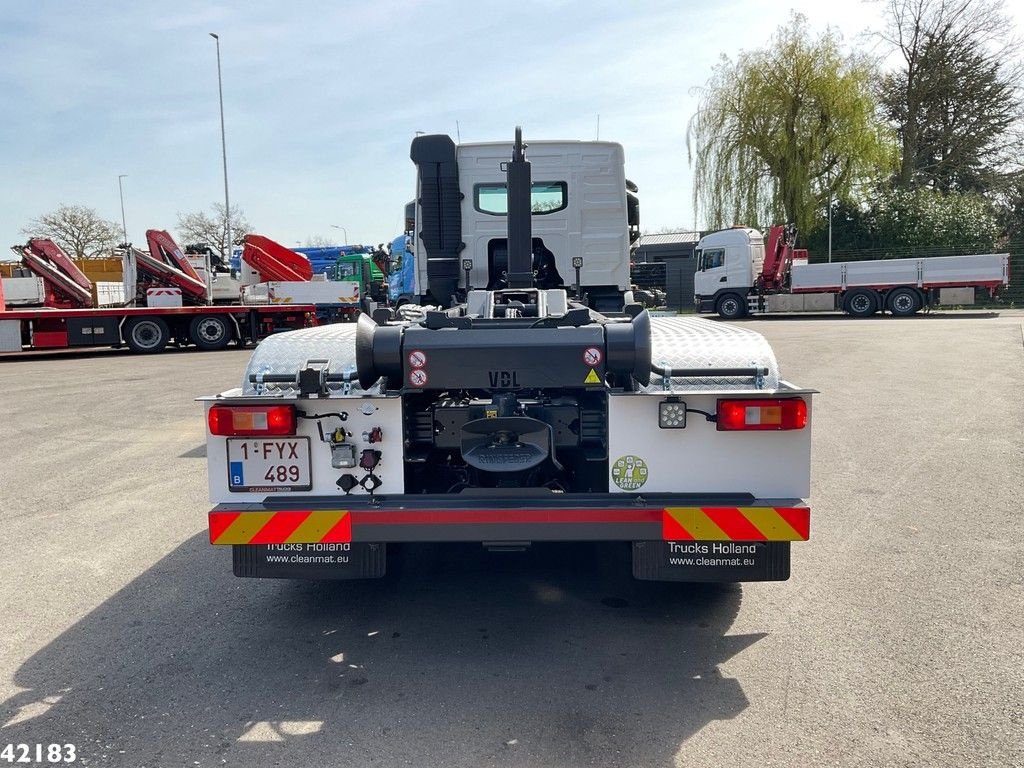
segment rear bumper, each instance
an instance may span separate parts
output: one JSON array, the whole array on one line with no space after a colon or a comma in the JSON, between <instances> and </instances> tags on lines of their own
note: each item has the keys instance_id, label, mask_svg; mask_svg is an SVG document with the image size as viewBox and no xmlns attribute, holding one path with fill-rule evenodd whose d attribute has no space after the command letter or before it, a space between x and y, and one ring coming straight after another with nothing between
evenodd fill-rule
<instances>
[{"instance_id":1,"label":"rear bumper","mask_svg":"<svg viewBox=\"0 0 1024 768\"><path fill-rule=\"evenodd\" d=\"M217 545L276 544L320 544L365 542L628 541L789 542L809 539L810 509L799 500L762 500L739 496L664 495L641 497L606 494L556 494L505 496L488 495L398 496L374 500L341 497L308 499L299 504L220 504L209 512L210 542Z\"/></svg>"}]
</instances>

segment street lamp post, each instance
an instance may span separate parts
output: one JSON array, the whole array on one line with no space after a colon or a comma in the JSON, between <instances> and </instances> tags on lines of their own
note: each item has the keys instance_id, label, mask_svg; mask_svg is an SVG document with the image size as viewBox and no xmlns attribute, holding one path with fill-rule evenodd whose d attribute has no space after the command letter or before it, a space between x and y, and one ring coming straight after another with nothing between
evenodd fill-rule
<instances>
[{"instance_id":1,"label":"street lamp post","mask_svg":"<svg viewBox=\"0 0 1024 768\"><path fill-rule=\"evenodd\" d=\"M226 243L223 259L231 260L233 247L231 227L226 154L226 140L224 114L221 62L219 42L219 36L215 33L209 33L211 37L215 39L216 43L217 66L222 144L223 171L224 177Z\"/></svg>"},{"instance_id":2,"label":"street lamp post","mask_svg":"<svg viewBox=\"0 0 1024 768\"><path fill-rule=\"evenodd\" d=\"M333 224L329 226L333 228L339 229L343 232L344 238L344 244L348 246L348 237L346 228L342 226Z\"/></svg>"},{"instance_id":3,"label":"street lamp post","mask_svg":"<svg viewBox=\"0 0 1024 768\"><path fill-rule=\"evenodd\" d=\"M828 208L828 262L832 263L832 194L830 189Z\"/></svg>"},{"instance_id":4,"label":"street lamp post","mask_svg":"<svg viewBox=\"0 0 1024 768\"><path fill-rule=\"evenodd\" d=\"M831 168L827 172L828 195L828 209L827 213L828 227L828 241L827 252L828 262L832 263L832 205L833 201L832 176Z\"/></svg>"},{"instance_id":5,"label":"street lamp post","mask_svg":"<svg viewBox=\"0 0 1024 768\"><path fill-rule=\"evenodd\" d=\"M127 174L120 174L118 177L121 211L122 215L123 239L123 243L127 248L128 242L126 227L126 223L123 190L122 179L127 177Z\"/></svg>"}]
</instances>

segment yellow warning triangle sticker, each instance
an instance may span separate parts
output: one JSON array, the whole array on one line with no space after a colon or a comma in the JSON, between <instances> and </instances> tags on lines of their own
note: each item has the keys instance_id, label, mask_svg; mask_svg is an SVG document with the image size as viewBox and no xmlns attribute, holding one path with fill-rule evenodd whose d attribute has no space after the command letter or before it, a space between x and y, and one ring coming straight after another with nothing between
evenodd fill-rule
<instances>
[{"instance_id":1,"label":"yellow warning triangle sticker","mask_svg":"<svg viewBox=\"0 0 1024 768\"><path fill-rule=\"evenodd\" d=\"M597 384L601 383L595 369L591 369L586 377L584 381L585 384Z\"/></svg>"}]
</instances>

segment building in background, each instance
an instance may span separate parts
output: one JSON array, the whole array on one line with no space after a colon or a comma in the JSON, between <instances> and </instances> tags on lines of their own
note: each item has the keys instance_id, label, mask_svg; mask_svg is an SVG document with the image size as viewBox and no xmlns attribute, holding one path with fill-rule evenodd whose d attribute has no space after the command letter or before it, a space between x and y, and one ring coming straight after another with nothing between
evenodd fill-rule
<instances>
[{"instance_id":1,"label":"building in background","mask_svg":"<svg viewBox=\"0 0 1024 768\"><path fill-rule=\"evenodd\" d=\"M675 311L694 308L693 278L696 268L694 250L701 236L701 232L677 232L642 235L636 248L631 274L633 284L641 288L657 288L666 291L666 308Z\"/></svg>"}]
</instances>

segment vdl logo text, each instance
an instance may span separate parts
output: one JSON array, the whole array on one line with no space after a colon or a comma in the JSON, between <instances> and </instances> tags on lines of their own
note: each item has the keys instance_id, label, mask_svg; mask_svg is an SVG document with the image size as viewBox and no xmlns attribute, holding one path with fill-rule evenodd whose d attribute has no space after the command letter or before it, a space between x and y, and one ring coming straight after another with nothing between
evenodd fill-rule
<instances>
[{"instance_id":1,"label":"vdl logo text","mask_svg":"<svg viewBox=\"0 0 1024 768\"><path fill-rule=\"evenodd\" d=\"M501 387L505 388L512 387L518 387L519 385L516 371L502 371L489 371L488 375L491 387Z\"/></svg>"}]
</instances>

